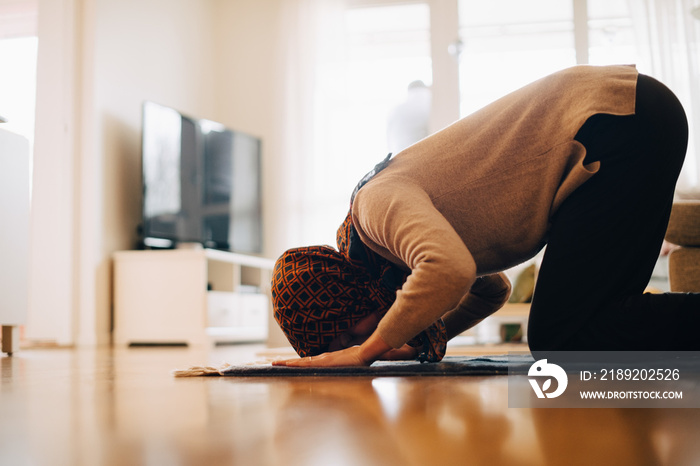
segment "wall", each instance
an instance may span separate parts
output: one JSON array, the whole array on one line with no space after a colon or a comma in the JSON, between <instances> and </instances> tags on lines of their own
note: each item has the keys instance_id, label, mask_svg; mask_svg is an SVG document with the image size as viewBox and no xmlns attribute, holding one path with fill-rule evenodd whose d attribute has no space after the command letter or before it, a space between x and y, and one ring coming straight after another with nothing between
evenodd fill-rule
<instances>
[{"instance_id":1,"label":"wall","mask_svg":"<svg viewBox=\"0 0 700 466\"><path fill-rule=\"evenodd\" d=\"M140 147L141 107L143 100L153 100L196 116L227 120L230 125L264 136L270 132L262 127L263 113L258 113L256 124L246 124L248 114L234 100L246 96L248 105L266 92L261 88L237 90L220 106L220 87L237 87L231 80L242 78L248 87L256 81L245 73L238 73L232 61L226 68L225 80L216 76L223 52L253 62L255 55L240 36L223 34L240 42L220 50L216 26L220 24L225 32L226 21L217 20L220 10L232 16L232 23L252 27L238 16L234 2L211 0L39 0L39 50L37 126L34 179L31 297L28 337L35 340L49 340L63 343L95 344L108 342L111 295L111 253L134 247L140 215ZM265 9L256 10L253 2L240 2L260 20L267 14ZM225 108L237 108L229 114Z\"/></svg>"},{"instance_id":2,"label":"wall","mask_svg":"<svg viewBox=\"0 0 700 466\"><path fill-rule=\"evenodd\" d=\"M281 151L276 142L279 131L275 115L281 84L278 68L280 0L39 0L39 44L37 134L35 153L30 306L27 337L33 340L47 340L63 344L101 344L109 342L111 294L111 256L114 251L134 248L141 209L140 176L141 105L144 100L152 100L199 117L210 118L263 138L263 185L266 256L272 257L279 253L274 212L276 190L271 180ZM282 342L280 334L272 325L273 341Z\"/></svg>"},{"instance_id":3,"label":"wall","mask_svg":"<svg viewBox=\"0 0 700 466\"><path fill-rule=\"evenodd\" d=\"M36 340L49 340L64 344L73 343L75 302L77 288L75 258L76 143L79 130L76 118L78 103L77 90L79 62L75 49L80 29L78 14L79 6L75 0L39 0L38 27L39 41L37 75L37 97L33 167L32 215L30 237L30 250L29 305L27 321L27 337Z\"/></svg>"},{"instance_id":4,"label":"wall","mask_svg":"<svg viewBox=\"0 0 700 466\"><path fill-rule=\"evenodd\" d=\"M274 201L274 183L268 183L280 151L274 117L281 79L277 70L281 0L40 0L37 140L35 158L31 298L28 337L34 340L49 340L64 344L100 344L109 342L111 294L111 253L135 246L141 208L140 153L141 107L144 100L156 101L195 116L210 118L263 138L263 184L266 256L276 256ZM272 325L273 341L282 342L279 331Z\"/></svg>"},{"instance_id":5,"label":"wall","mask_svg":"<svg viewBox=\"0 0 700 466\"><path fill-rule=\"evenodd\" d=\"M264 237L265 255L275 258L280 252L274 235L276 220L273 211L276 192L273 181L278 159L283 155L278 143L280 130L276 116L280 110L279 95L282 82L279 61L279 44L282 39L279 35L280 7L283 0L218 0L215 24L217 56L215 77L216 103L215 119L230 127L259 136L263 141L263 202L265 239Z\"/></svg>"},{"instance_id":6,"label":"wall","mask_svg":"<svg viewBox=\"0 0 700 466\"><path fill-rule=\"evenodd\" d=\"M94 223L90 236L96 238L91 257L84 258L85 272L81 278L83 304L80 316L81 325L86 331L79 337L88 344L95 329L100 343L108 336L111 295L111 255L114 251L133 248L137 239L137 230L141 212L141 147L141 108L144 100L152 100L196 116L213 114L215 98L214 86L215 52L212 22L215 16L213 0L167 0L97 0L95 12L94 90L93 122L95 139L83 156L94 161L91 173L84 173L83 181L102 180L88 187L82 197L87 203L82 212L84 221Z\"/></svg>"},{"instance_id":7,"label":"wall","mask_svg":"<svg viewBox=\"0 0 700 466\"><path fill-rule=\"evenodd\" d=\"M213 1L193 0L98 0L96 10L95 65L95 110L97 137L95 151L104 161L101 177L104 181L103 219L104 231L104 252L134 246L140 211L141 104L145 100L152 100L194 115L211 115L214 110L214 43L211 25L214 16Z\"/></svg>"}]
</instances>

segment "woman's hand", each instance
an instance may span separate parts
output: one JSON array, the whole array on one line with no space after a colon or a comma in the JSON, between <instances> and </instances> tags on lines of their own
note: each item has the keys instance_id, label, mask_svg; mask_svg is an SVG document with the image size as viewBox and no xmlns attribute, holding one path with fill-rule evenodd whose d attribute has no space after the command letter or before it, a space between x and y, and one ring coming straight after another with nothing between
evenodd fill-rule
<instances>
[{"instance_id":1,"label":"woman's hand","mask_svg":"<svg viewBox=\"0 0 700 466\"><path fill-rule=\"evenodd\" d=\"M365 361L361 355L360 346L355 346L337 351L324 353L320 355L272 362L272 366L308 367L333 367L356 366L368 366L374 361Z\"/></svg>"},{"instance_id":2,"label":"woman's hand","mask_svg":"<svg viewBox=\"0 0 700 466\"><path fill-rule=\"evenodd\" d=\"M324 353L313 357L298 358L272 362L272 365L279 366L302 367L329 367L352 366L369 366L373 361L368 363L362 359L360 346L354 346L342 350ZM402 348L388 350L377 358L379 360L408 360L415 359L418 353L418 349L405 344Z\"/></svg>"},{"instance_id":3,"label":"woman's hand","mask_svg":"<svg viewBox=\"0 0 700 466\"><path fill-rule=\"evenodd\" d=\"M378 333L374 332L361 346L354 346L337 351L329 352L316 356L277 361L271 363L276 366L307 367L333 367L356 366L369 366L384 355L393 351L400 351L401 353L394 354L405 355L404 347L395 350L390 346L380 337Z\"/></svg>"}]
</instances>

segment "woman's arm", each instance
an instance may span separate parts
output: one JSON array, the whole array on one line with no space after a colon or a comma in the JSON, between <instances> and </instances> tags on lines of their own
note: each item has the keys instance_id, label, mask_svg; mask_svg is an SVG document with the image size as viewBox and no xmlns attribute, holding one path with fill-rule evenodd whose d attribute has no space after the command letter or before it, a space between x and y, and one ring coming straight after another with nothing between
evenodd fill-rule
<instances>
[{"instance_id":1,"label":"woman's arm","mask_svg":"<svg viewBox=\"0 0 700 466\"><path fill-rule=\"evenodd\" d=\"M402 287L396 294L396 300L378 325L377 330L383 340L394 348L400 348L412 338L456 306L472 286L476 278L476 265L470 252L451 224L435 207L427 193L419 187L403 181L383 178L371 182L357 193L353 206L353 221L359 237L364 244L386 258L411 269L411 273Z\"/></svg>"},{"instance_id":2,"label":"woman's arm","mask_svg":"<svg viewBox=\"0 0 700 466\"><path fill-rule=\"evenodd\" d=\"M446 327L448 340L475 326L485 318L497 311L507 302L511 292L511 285L507 276L503 272L477 278L470 290L462 299L457 307L447 313L442 317ZM357 324L330 344L329 351L337 351L364 343L375 330L381 318L379 313L373 313L360 320ZM405 346L398 352L392 352L382 355L382 359L402 356L409 357L417 355L417 349ZM408 349L414 349L410 353Z\"/></svg>"},{"instance_id":3,"label":"woman's arm","mask_svg":"<svg viewBox=\"0 0 700 466\"><path fill-rule=\"evenodd\" d=\"M475 326L485 318L497 311L506 303L511 293L511 284L504 272L477 278L470 290L462 299L457 307L445 314L443 318L446 327L448 340Z\"/></svg>"},{"instance_id":4,"label":"woman's arm","mask_svg":"<svg viewBox=\"0 0 700 466\"><path fill-rule=\"evenodd\" d=\"M402 356L407 342L449 311L457 306L473 285L476 278L476 265L471 254L462 240L444 216L436 209L427 193L421 189L400 180L386 183L376 180L363 187L355 198L353 206L353 220L360 239L364 244L390 260L405 264L412 271L402 287L397 293L395 301L369 337L359 346L355 346L313 357L278 362L279 365L311 366L367 365L383 357ZM465 298L469 303L477 298Z\"/></svg>"},{"instance_id":5,"label":"woman's arm","mask_svg":"<svg viewBox=\"0 0 700 466\"><path fill-rule=\"evenodd\" d=\"M280 366L305 367L305 366L322 367L326 366L330 367L345 366L369 366L375 361L381 358L383 354L390 352L395 350L383 340L376 331L360 346L353 346L339 351L329 352L316 356L286 360L274 361L271 365Z\"/></svg>"}]
</instances>

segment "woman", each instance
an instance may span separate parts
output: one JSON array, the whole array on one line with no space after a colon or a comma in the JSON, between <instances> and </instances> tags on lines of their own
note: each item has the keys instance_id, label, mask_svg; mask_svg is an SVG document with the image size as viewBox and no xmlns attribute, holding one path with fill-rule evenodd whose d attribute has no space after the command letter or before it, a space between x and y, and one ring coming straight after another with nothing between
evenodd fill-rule
<instances>
[{"instance_id":1,"label":"woman","mask_svg":"<svg viewBox=\"0 0 700 466\"><path fill-rule=\"evenodd\" d=\"M662 244L687 143L687 123L683 109L671 91L652 78L638 74L634 66L578 66L550 75L514 92L399 153L375 168L360 184L353 195L346 236L339 233L339 254L323 259L306 260L319 252L312 249L294 250L280 258L273 283L273 301L278 322L303 358L278 362L283 365L367 365L380 358L412 358L420 352L425 360L438 360L444 353L444 342L500 308L509 295L509 283L501 272L530 258L547 245L530 311L528 341L532 350L644 350L698 349L693 333L700 322L700 294L643 294ZM340 282L335 295L294 302L294 284L307 296ZM367 290L384 295L381 299L367 299ZM399 278L393 282L384 278L392 269ZM307 264L296 273L294 264ZM323 327L329 332L313 333Z\"/></svg>"}]
</instances>

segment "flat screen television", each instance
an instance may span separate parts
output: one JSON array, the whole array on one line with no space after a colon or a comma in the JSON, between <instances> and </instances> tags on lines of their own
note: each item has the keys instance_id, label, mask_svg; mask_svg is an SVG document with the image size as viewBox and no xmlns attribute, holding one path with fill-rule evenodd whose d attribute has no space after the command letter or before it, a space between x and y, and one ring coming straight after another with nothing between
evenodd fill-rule
<instances>
[{"instance_id":1,"label":"flat screen television","mask_svg":"<svg viewBox=\"0 0 700 466\"><path fill-rule=\"evenodd\" d=\"M205 247L241 253L258 254L262 252L261 173L261 140L248 134L230 129L213 121L189 117L172 108L147 101L143 105L142 146L142 173L143 189L141 241L145 247L176 247L184 243L199 243Z\"/></svg>"}]
</instances>

